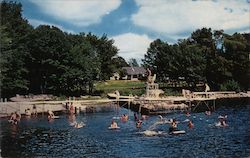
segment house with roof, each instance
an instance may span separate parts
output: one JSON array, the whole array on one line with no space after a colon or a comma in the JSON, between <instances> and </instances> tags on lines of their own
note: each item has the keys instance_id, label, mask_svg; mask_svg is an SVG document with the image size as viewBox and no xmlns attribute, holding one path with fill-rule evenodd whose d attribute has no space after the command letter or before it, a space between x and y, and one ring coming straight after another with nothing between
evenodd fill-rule
<instances>
[{"instance_id":1,"label":"house with roof","mask_svg":"<svg viewBox=\"0 0 250 158\"><path fill-rule=\"evenodd\" d=\"M137 80L143 77L145 77L146 71L143 67L122 67L123 70L125 75L126 76L122 77L122 79L127 80Z\"/></svg>"}]
</instances>

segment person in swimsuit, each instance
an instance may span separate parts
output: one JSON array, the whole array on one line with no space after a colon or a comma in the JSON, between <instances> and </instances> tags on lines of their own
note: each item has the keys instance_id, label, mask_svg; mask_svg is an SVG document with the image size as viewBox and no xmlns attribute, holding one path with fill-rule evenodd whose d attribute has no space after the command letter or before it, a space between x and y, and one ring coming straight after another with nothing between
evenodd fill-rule
<instances>
[{"instance_id":1,"label":"person in swimsuit","mask_svg":"<svg viewBox=\"0 0 250 158\"><path fill-rule=\"evenodd\" d=\"M118 128L118 125L117 124L113 119L110 126L112 128Z\"/></svg>"},{"instance_id":2,"label":"person in swimsuit","mask_svg":"<svg viewBox=\"0 0 250 158\"><path fill-rule=\"evenodd\" d=\"M173 119L172 123L171 121L171 127L169 129L169 133L172 133L173 131L177 131L177 123L176 119Z\"/></svg>"},{"instance_id":3,"label":"person in swimsuit","mask_svg":"<svg viewBox=\"0 0 250 158\"><path fill-rule=\"evenodd\" d=\"M142 122L143 121L139 120L136 122L136 128L141 128Z\"/></svg>"}]
</instances>

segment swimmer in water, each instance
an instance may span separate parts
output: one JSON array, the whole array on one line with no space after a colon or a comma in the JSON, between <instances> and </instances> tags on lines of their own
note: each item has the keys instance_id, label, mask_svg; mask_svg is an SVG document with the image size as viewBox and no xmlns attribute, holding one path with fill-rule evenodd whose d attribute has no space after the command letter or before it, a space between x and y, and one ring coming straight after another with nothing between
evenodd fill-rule
<instances>
[{"instance_id":1,"label":"swimmer in water","mask_svg":"<svg viewBox=\"0 0 250 158\"><path fill-rule=\"evenodd\" d=\"M149 117L147 115L141 115L142 120L145 120Z\"/></svg>"},{"instance_id":2,"label":"swimmer in water","mask_svg":"<svg viewBox=\"0 0 250 158\"><path fill-rule=\"evenodd\" d=\"M112 128L118 128L118 125L117 124L113 119L110 126Z\"/></svg>"},{"instance_id":3,"label":"swimmer in water","mask_svg":"<svg viewBox=\"0 0 250 158\"><path fill-rule=\"evenodd\" d=\"M226 123L227 115L221 115L218 117L219 123L218 122L219 126L226 127L229 125Z\"/></svg>"},{"instance_id":4,"label":"swimmer in water","mask_svg":"<svg viewBox=\"0 0 250 158\"><path fill-rule=\"evenodd\" d=\"M128 121L128 115L124 114L121 116L121 121L126 122Z\"/></svg>"},{"instance_id":5,"label":"swimmer in water","mask_svg":"<svg viewBox=\"0 0 250 158\"><path fill-rule=\"evenodd\" d=\"M207 111L205 111L205 115L209 115L207 116L211 115L211 111L209 110Z\"/></svg>"},{"instance_id":6,"label":"swimmer in water","mask_svg":"<svg viewBox=\"0 0 250 158\"><path fill-rule=\"evenodd\" d=\"M54 113L50 110L48 110L48 119L53 119L54 117Z\"/></svg>"},{"instance_id":7,"label":"swimmer in water","mask_svg":"<svg viewBox=\"0 0 250 158\"><path fill-rule=\"evenodd\" d=\"M141 128L142 122L143 121L139 120L136 122L136 128Z\"/></svg>"},{"instance_id":8,"label":"swimmer in water","mask_svg":"<svg viewBox=\"0 0 250 158\"><path fill-rule=\"evenodd\" d=\"M171 127L169 129L169 133L172 133L173 131L177 131L177 123L176 119L171 120L172 122L171 123Z\"/></svg>"},{"instance_id":9,"label":"swimmer in water","mask_svg":"<svg viewBox=\"0 0 250 158\"><path fill-rule=\"evenodd\" d=\"M187 111L186 110L186 115L187 117L191 116L189 112Z\"/></svg>"},{"instance_id":10,"label":"swimmer in water","mask_svg":"<svg viewBox=\"0 0 250 158\"><path fill-rule=\"evenodd\" d=\"M191 120L189 120L188 125L189 128L193 128L194 126L194 125Z\"/></svg>"}]
</instances>

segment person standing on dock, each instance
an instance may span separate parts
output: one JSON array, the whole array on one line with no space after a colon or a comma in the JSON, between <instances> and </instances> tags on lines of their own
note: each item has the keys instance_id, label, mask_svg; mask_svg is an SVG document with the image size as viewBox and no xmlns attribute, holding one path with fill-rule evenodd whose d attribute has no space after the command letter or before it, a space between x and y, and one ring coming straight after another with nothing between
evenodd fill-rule
<instances>
[{"instance_id":1,"label":"person standing on dock","mask_svg":"<svg viewBox=\"0 0 250 158\"><path fill-rule=\"evenodd\" d=\"M205 87L205 92L211 91L210 90L210 88L206 82Z\"/></svg>"}]
</instances>

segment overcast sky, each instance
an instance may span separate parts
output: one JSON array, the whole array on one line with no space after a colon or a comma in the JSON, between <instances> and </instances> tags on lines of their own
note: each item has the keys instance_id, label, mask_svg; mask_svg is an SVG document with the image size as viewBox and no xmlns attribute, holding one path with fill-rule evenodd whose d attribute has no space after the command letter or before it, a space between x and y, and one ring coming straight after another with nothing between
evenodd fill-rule
<instances>
[{"instance_id":1,"label":"overcast sky","mask_svg":"<svg viewBox=\"0 0 250 158\"><path fill-rule=\"evenodd\" d=\"M244 33L250 33L250 0L17 0L17 2L21 2L23 6L23 16L35 27L41 24L53 25L58 27L62 30L70 33L91 32L99 36L106 34L110 38L115 39L115 44L119 50L118 54L127 60L131 58L142 59L150 43L158 38L171 44L176 42L177 40L189 37L191 33L197 29L204 27L209 27L214 30L219 29L223 29L226 33L231 34L235 32Z\"/></svg>"}]
</instances>

